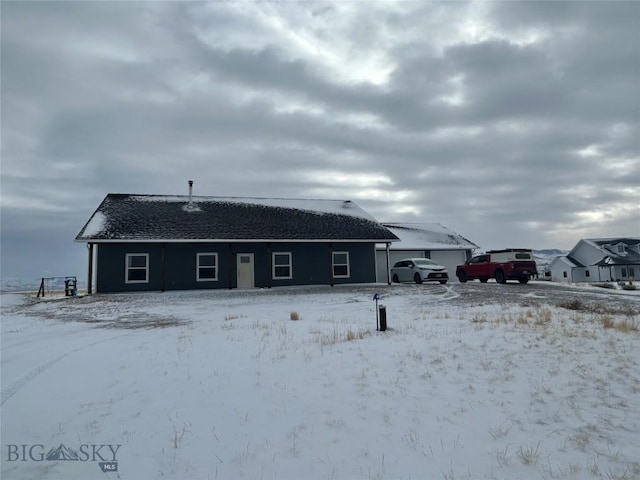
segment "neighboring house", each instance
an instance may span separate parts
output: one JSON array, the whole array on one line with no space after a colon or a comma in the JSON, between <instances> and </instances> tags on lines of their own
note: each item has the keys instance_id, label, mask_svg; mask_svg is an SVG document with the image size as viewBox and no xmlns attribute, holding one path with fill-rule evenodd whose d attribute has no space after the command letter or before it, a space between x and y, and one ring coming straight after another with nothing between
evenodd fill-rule
<instances>
[{"instance_id":1,"label":"neighboring house","mask_svg":"<svg viewBox=\"0 0 640 480\"><path fill-rule=\"evenodd\" d=\"M429 258L447 268L450 281L455 281L456 266L463 263L472 256L473 251L479 247L467 239L438 223L382 223L387 228L401 240L389 247L389 259L391 267L395 262L405 258ZM379 282L385 282L387 278L386 263L386 245L378 246L377 257L377 277Z\"/></svg>"},{"instance_id":2,"label":"neighboring house","mask_svg":"<svg viewBox=\"0 0 640 480\"><path fill-rule=\"evenodd\" d=\"M376 244L396 242L398 238L358 206L350 201L203 197L193 197L189 196L175 196L108 194L78 235L75 241L87 243L89 252L89 268L88 291L92 292L92 283L95 275L96 292L268 287L277 286L376 282Z\"/></svg>"},{"instance_id":3,"label":"neighboring house","mask_svg":"<svg viewBox=\"0 0 640 480\"><path fill-rule=\"evenodd\" d=\"M593 282L626 281L640 276L640 237L627 237L625 238L581 239L567 255L556 257L549 266L552 281L561 282Z\"/></svg>"}]
</instances>

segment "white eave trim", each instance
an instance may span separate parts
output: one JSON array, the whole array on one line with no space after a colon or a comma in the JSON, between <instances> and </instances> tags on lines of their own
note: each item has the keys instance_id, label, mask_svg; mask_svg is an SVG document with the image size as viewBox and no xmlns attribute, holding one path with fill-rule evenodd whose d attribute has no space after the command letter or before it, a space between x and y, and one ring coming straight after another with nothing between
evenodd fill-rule
<instances>
[{"instance_id":1,"label":"white eave trim","mask_svg":"<svg viewBox=\"0 0 640 480\"><path fill-rule=\"evenodd\" d=\"M78 243L91 243L95 244L106 243L388 243L401 241L388 239L383 240L377 239L284 239L75 239L74 241Z\"/></svg>"},{"instance_id":2,"label":"white eave trim","mask_svg":"<svg viewBox=\"0 0 640 480\"><path fill-rule=\"evenodd\" d=\"M440 245L414 246L415 248L405 246L401 244L396 247L390 250L395 252L408 251L423 251L427 250L444 251L451 251L470 250L474 250L480 247L464 246L453 246L444 244ZM386 247L383 245L375 247L379 250L384 251ZM397 242L402 242L400 241L394 241Z\"/></svg>"}]
</instances>

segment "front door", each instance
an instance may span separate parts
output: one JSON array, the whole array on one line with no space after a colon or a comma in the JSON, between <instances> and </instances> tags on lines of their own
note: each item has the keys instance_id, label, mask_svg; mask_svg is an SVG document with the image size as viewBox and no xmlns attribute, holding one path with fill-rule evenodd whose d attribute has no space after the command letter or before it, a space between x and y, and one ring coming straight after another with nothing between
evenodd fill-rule
<instances>
[{"instance_id":1,"label":"front door","mask_svg":"<svg viewBox=\"0 0 640 480\"><path fill-rule=\"evenodd\" d=\"M241 289L246 288L255 288L254 275L254 253L239 253L237 256L237 288Z\"/></svg>"}]
</instances>

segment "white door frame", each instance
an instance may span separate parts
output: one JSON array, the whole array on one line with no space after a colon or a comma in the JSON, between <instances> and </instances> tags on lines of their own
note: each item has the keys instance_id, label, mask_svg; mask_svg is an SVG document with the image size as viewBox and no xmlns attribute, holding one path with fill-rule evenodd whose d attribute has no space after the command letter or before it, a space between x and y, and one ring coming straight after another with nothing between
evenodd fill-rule
<instances>
[{"instance_id":1,"label":"white door frame","mask_svg":"<svg viewBox=\"0 0 640 480\"><path fill-rule=\"evenodd\" d=\"M254 257L254 253L237 253L237 259L236 263L237 269L237 288L242 289L255 288L255 276ZM248 258L248 262L244 261Z\"/></svg>"}]
</instances>

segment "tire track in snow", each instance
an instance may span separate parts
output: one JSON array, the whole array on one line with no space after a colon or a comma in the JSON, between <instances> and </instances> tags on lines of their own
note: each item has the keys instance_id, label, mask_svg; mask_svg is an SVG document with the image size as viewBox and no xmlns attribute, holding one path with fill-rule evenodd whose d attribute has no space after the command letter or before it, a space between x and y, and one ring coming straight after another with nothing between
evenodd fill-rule
<instances>
[{"instance_id":1,"label":"tire track in snow","mask_svg":"<svg viewBox=\"0 0 640 480\"><path fill-rule=\"evenodd\" d=\"M432 299L436 302L449 301L460 297L460 293L455 290L454 285L448 284L425 284L419 285L419 289L421 296L425 293L432 295Z\"/></svg>"},{"instance_id":2,"label":"tire track in snow","mask_svg":"<svg viewBox=\"0 0 640 480\"><path fill-rule=\"evenodd\" d=\"M460 293L459 293L454 289L453 285L447 284L449 285L442 285L446 290L446 291L440 300L447 301L455 299L459 297L460 297Z\"/></svg>"},{"instance_id":3,"label":"tire track in snow","mask_svg":"<svg viewBox=\"0 0 640 480\"><path fill-rule=\"evenodd\" d=\"M70 356L75 353L98 344L113 340L127 334L116 335L116 336L94 342L90 344L83 345L59 355L50 361L39 366L33 369L6 387L3 387L0 396L0 406L4 405L7 400L8 400L30 382L52 366L65 358Z\"/></svg>"}]
</instances>

